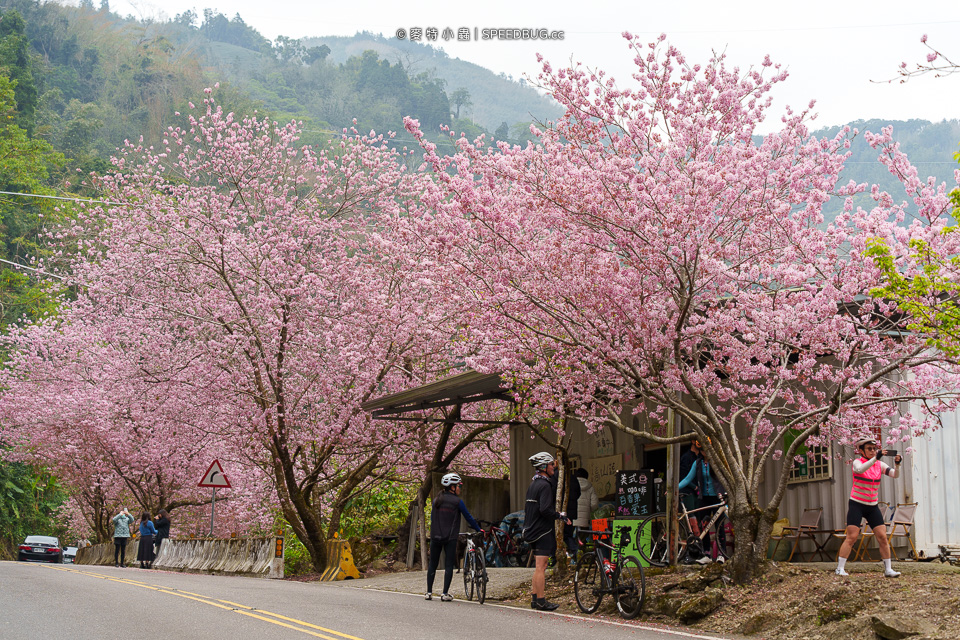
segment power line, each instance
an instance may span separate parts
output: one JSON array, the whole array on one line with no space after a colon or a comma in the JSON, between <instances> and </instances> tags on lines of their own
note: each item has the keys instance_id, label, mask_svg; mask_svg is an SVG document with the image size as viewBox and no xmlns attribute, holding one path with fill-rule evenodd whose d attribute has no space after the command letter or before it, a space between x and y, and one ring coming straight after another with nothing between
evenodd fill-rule
<instances>
[{"instance_id":1,"label":"power line","mask_svg":"<svg viewBox=\"0 0 960 640\"><path fill-rule=\"evenodd\" d=\"M186 312L171 309L161 304L136 298L127 294L119 293L112 291L113 295L124 297L132 301L149 306L158 308L176 315L193 318L202 322L217 325L221 323ZM31 267L0 258L0 262L8 264L13 266L17 269L25 269L41 275L53 277L70 284L67 278L39 269ZM84 286L81 283L76 286Z\"/></svg>"}]
</instances>

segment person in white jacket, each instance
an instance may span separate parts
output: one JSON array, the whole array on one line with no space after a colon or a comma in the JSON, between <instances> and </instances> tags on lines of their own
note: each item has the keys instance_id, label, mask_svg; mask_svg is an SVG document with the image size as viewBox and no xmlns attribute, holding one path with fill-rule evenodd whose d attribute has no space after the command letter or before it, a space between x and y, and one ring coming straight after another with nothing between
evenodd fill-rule
<instances>
[{"instance_id":1,"label":"person in white jacket","mask_svg":"<svg viewBox=\"0 0 960 640\"><path fill-rule=\"evenodd\" d=\"M590 474L584 468L579 468L573 473L580 485L581 491L580 496L577 502L577 519L573 522L574 526L581 528L589 528L591 525L591 514L599 507L599 500L594 488L588 479Z\"/></svg>"}]
</instances>

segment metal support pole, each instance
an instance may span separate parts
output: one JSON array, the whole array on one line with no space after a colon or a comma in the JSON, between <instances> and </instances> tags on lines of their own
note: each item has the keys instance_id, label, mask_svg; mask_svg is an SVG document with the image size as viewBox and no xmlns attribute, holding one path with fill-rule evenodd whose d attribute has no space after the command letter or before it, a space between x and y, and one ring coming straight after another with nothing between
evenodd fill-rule
<instances>
[{"instance_id":1,"label":"metal support pole","mask_svg":"<svg viewBox=\"0 0 960 640\"><path fill-rule=\"evenodd\" d=\"M210 529L210 536L212 537L214 533L214 521L215 509L216 489L214 486L212 494L211 512Z\"/></svg>"}]
</instances>

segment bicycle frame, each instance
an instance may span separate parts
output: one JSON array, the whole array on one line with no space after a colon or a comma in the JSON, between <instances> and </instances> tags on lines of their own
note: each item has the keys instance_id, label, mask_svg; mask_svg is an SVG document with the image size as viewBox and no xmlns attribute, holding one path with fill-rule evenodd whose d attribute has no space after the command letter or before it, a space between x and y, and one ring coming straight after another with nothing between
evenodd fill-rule
<instances>
[{"instance_id":1,"label":"bicycle frame","mask_svg":"<svg viewBox=\"0 0 960 640\"><path fill-rule=\"evenodd\" d=\"M500 557L502 562L509 564L511 559L519 565L523 548L508 531L499 526L499 524L491 521L479 520L480 525L489 525L483 530L484 536L484 549L488 544L492 546Z\"/></svg>"},{"instance_id":2,"label":"bicycle frame","mask_svg":"<svg viewBox=\"0 0 960 640\"><path fill-rule=\"evenodd\" d=\"M612 531L585 531L578 534L578 538L594 534L593 546L591 550L585 551L578 561L574 576L574 591L578 607L585 613L592 613L597 610L605 594L610 594L616 599L617 607L622 617L629 619L636 617L642 609L645 591L645 579L642 565L639 560L624 552L624 545L614 546L600 539L600 536L612 536ZM613 560L609 562L604 556L601 547L610 549ZM584 601L581 600L581 584L583 585ZM581 583L581 571L584 579ZM585 546L590 543L585 539Z\"/></svg>"},{"instance_id":3,"label":"bicycle frame","mask_svg":"<svg viewBox=\"0 0 960 640\"><path fill-rule=\"evenodd\" d=\"M719 506L710 521L700 527L701 531L697 538L702 541L709 530L727 511L727 503L725 498L721 496ZM702 507L688 511L682 501L679 502L682 509L682 514L678 515L677 522L682 522L685 517L689 523L689 518L690 514L715 508L718 505L713 505Z\"/></svg>"},{"instance_id":4,"label":"bicycle frame","mask_svg":"<svg viewBox=\"0 0 960 640\"><path fill-rule=\"evenodd\" d=\"M485 599L487 575L484 558L483 547L476 543L475 538L483 537L483 531L479 532L461 533L459 535L465 538L465 547L464 558L462 567L463 571L465 594L468 600L472 600L475 592L479 603L483 604Z\"/></svg>"}]
</instances>

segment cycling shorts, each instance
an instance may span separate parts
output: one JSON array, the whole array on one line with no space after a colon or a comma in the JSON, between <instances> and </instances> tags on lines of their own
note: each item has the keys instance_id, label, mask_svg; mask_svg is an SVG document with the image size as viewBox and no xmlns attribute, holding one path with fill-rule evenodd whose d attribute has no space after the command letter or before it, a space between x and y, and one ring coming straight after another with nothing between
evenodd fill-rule
<instances>
[{"instance_id":1,"label":"cycling shorts","mask_svg":"<svg viewBox=\"0 0 960 640\"><path fill-rule=\"evenodd\" d=\"M544 556L549 557L554 555L557 549L556 538L552 530L551 532L545 534L535 541L530 543L534 556Z\"/></svg>"},{"instance_id":2,"label":"cycling shorts","mask_svg":"<svg viewBox=\"0 0 960 640\"><path fill-rule=\"evenodd\" d=\"M849 498L848 503L848 509L846 521L846 525L860 527L862 519L866 519L868 526L873 529L884 525L883 517L879 509L878 505L867 505Z\"/></svg>"}]
</instances>

